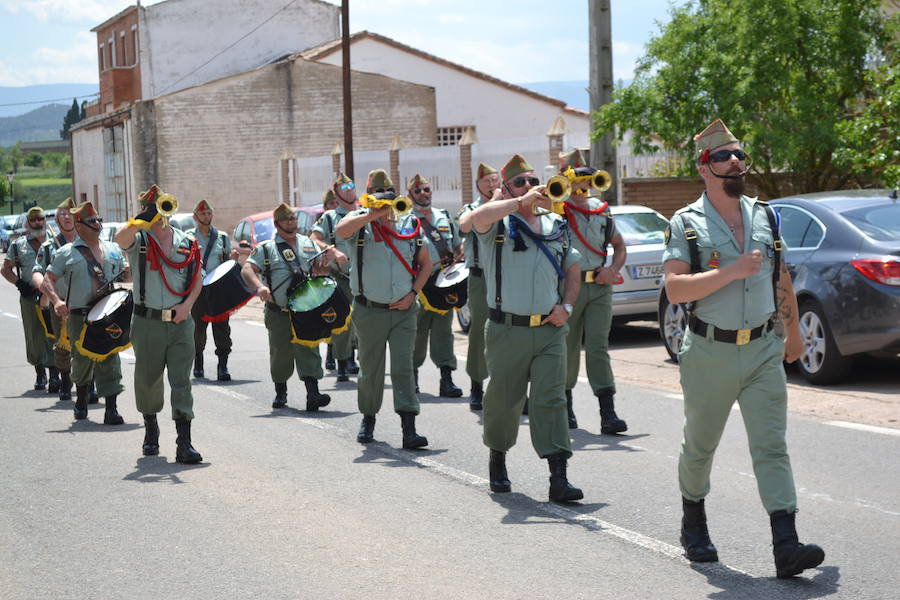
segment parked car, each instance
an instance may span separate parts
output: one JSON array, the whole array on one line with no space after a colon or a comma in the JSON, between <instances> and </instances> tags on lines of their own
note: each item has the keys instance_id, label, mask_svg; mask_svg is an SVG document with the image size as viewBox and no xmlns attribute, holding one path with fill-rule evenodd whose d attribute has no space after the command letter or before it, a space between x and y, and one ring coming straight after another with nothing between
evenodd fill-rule
<instances>
[{"instance_id":1,"label":"parked car","mask_svg":"<svg viewBox=\"0 0 900 600\"><path fill-rule=\"evenodd\" d=\"M878 190L851 190L798 195L771 201L781 220L781 234L787 248L785 258L798 301L800 325L805 345L804 353L796 364L807 381L818 384L837 383L849 374L855 355L872 352L900 353L900 203L896 191ZM670 355L677 351L684 331L684 312L682 307L668 305L662 292L660 303L661 332Z\"/></svg>"},{"instance_id":2,"label":"parked car","mask_svg":"<svg viewBox=\"0 0 900 600\"><path fill-rule=\"evenodd\" d=\"M612 313L614 322L621 323L637 320L655 320L657 316L657 300L662 274L662 266L661 261L664 248L664 232L669 222L656 211L648 207L637 205L611 205L610 210L614 217L617 231L622 235L627 249L627 260L621 271L621 279L613 285ZM467 306L457 312L458 322L463 331L468 332L469 316ZM610 245L608 264L612 262L614 254Z\"/></svg>"},{"instance_id":3,"label":"parked car","mask_svg":"<svg viewBox=\"0 0 900 600\"><path fill-rule=\"evenodd\" d=\"M127 223L117 222L103 222L103 228L100 233L100 239L105 241L109 241L111 242L115 241L115 236L118 230L123 227Z\"/></svg>"},{"instance_id":4,"label":"parked car","mask_svg":"<svg viewBox=\"0 0 900 600\"><path fill-rule=\"evenodd\" d=\"M7 253L9 246L9 235L8 231L4 228L0 228L0 251Z\"/></svg>"},{"instance_id":5,"label":"parked car","mask_svg":"<svg viewBox=\"0 0 900 600\"><path fill-rule=\"evenodd\" d=\"M235 227L232 236L232 245L238 252L239 260L242 264L248 258L253 248L260 242L274 238L275 228L271 209L244 217ZM294 212L298 217L298 234L308 235L316 221L324 211L322 204L312 206L296 207Z\"/></svg>"},{"instance_id":6,"label":"parked car","mask_svg":"<svg viewBox=\"0 0 900 600\"><path fill-rule=\"evenodd\" d=\"M196 224L193 217L193 213L174 213L169 219L169 224L174 228L185 231L195 228Z\"/></svg>"}]
</instances>

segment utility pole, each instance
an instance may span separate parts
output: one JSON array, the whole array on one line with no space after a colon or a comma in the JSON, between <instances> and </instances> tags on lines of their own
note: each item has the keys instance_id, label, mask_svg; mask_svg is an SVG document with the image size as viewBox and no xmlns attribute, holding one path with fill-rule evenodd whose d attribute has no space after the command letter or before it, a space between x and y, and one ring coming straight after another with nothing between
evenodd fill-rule
<instances>
[{"instance_id":1,"label":"utility pole","mask_svg":"<svg viewBox=\"0 0 900 600\"><path fill-rule=\"evenodd\" d=\"M613 80L610 0L588 0L589 10L589 60L590 78L589 89L591 114L602 106L612 102ZM612 133L607 133L600 139L591 141L590 162L592 166L606 170L612 178L611 186L606 195L611 204L617 203L617 165Z\"/></svg>"},{"instance_id":2,"label":"utility pole","mask_svg":"<svg viewBox=\"0 0 900 600\"><path fill-rule=\"evenodd\" d=\"M343 86L343 113L344 135L344 158L346 175L355 181L352 134L352 108L351 87L350 54L349 9L349 0L342 0L341 13L342 17L342 64Z\"/></svg>"}]
</instances>

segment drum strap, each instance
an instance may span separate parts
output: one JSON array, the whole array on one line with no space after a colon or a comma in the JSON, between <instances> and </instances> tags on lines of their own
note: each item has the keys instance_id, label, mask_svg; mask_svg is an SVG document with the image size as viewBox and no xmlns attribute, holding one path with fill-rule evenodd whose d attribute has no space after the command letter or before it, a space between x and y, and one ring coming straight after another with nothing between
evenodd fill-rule
<instances>
[{"instance_id":1,"label":"drum strap","mask_svg":"<svg viewBox=\"0 0 900 600\"><path fill-rule=\"evenodd\" d=\"M146 277L147 251L147 243L143 232L138 232L139 244L139 265L140 281L139 292L140 300L139 304L143 306L145 301Z\"/></svg>"},{"instance_id":2,"label":"drum strap","mask_svg":"<svg viewBox=\"0 0 900 600\"><path fill-rule=\"evenodd\" d=\"M278 242L276 246L282 259L289 268L292 274L292 280L289 289L289 293L295 288L297 284L301 283L309 279L308 273L304 272L300 264L298 255L286 241ZM299 251L299 241L298 243L298 253Z\"/></svg>"},{"instance_id":3,"label":"drum strap","mask_svg":"<svg viewBox=\"0 0 900 600\"><path fill-rule=\"evenodd\" d=\"M359 295L364 296L363 275L363 262L365 239L365 228L362 228L357 234L357 240L356 244L357 248L357 262L356 269L358 277L358 291Z\"/></svg>"},{"instance_id":4,"label":"drum strap","mask_svg":"<svg viewBox=\"0 0 900 600\"><path fill-rule=\"evenodd\" d=\"M782 245L780 234L780 219L771 206L766 203L759 202L764 206L769 223L773 239L774 260L772 284L773 288L774 304L777 313L778 302L777 289L777 284L780 278Z\"/></svg>"},{"instance_id":5,"label":"drum strap","mask_svg":"<svg viewBox=\"0 0 900 600\"><path fill-rule=\"evenodd\" d=\"M453 253L443 235L425 218L421 218L420 220L427 236L429 237L437 249L441 262L449 261L452 257ZM432 216L437 214L438 209L432 209Z\"/></svg>"},{"instance_id":6,"label":"drum strap","mask_svg":"<svg viewBox=\"0 0 900 600\"><path fill-rule=\"evenodd\" d=\"M502 278L501 274L502 268L502 251L505 240L505 226L504 221L502 218L498 223L497 231L495 237L494 243L495 255L495 309L502 312Z\"/></svg>"},{"instance_id":7,"label":"drum strap","mask_svg":"<svg viewBox=\"0 0 900 600\"><path fill-rule=\"evenodd\" d=\"M95 258L90 248L83 246L76 246L76 247L88 265L90 273L97 284L98 288L102 288L108 284L108 282L103 271L103 268Z\"/></svg>"},{"instance_id":8,"label":"drum strap","mask_svg":"<svg viewBox=\"0 0 900 600\"><path fill-rule=\"evenodd\" d=\"M205 267L213 247L218 239L218 232L215 227L211 226L210 229L209 236L206 249L205 249L202 261L203 266ZM200 233L199 228L198 228L197 232Z\"/></svg>"},{"instance_id":9,"label":"drum strap","mask_svg":"<svg viewBox=\"0 0 900 600\"><path fill-rule=\"evenodd\" d=\"M268 252L268 244L264 242L262 245L262 248L264 260L264 268L267 287L271 290L272 288L271 267L271 263Z\"/></svg>"}]
</instances>

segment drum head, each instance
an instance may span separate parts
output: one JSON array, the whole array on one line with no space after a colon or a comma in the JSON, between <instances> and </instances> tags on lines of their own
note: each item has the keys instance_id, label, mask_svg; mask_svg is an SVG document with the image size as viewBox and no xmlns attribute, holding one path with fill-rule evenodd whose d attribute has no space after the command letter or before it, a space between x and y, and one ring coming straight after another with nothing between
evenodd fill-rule
<instances>
[{"instance_id":1,"label":"drum head","mask_svg":"<svg viewBox=\"0 0 900 600\"><path fill-rule=\"evenodd\" d=\"M203 286L207 286L219 280L238 264L235 260L231 259L220 264L212 271L207 274L206 275L203 280Z\"/></svg>"},{"instance_id":2,"label":"drum head","mask_svg":"<svg viewBox=\"0 0 900 600\"><path fill-rule=\"evenodd\" d=\"M90 310L87 317L87 322L93 322L104 318L110 315L118 309L121 305L125 303L128 297L128 290L117 290L100 299Z\"/></svg>"},{"instance_id":3,"label":"drum head","mask_svg":"<svg viewBox=\"0 0 900 600\"><path fill-rule=\"evenodd\" d=\"M315 309L323 304L334 294L337 287L337 283L333 278L326 276L315 277L304 283L293 292L288 300L288 307L291 311L298 312L304 312Z\"/></svg>"},{"instance_id":4,"label":"drum head","mask_svg":"<svg viewBox=\"0 0 900 600\"><path fill-rule=\"evenodd\" d=\"M464 263L457 263L444 269L439 272L435 282L435 285L440 288L450 287L468 278L469 270Z\"/></svg>"}]
</instances>

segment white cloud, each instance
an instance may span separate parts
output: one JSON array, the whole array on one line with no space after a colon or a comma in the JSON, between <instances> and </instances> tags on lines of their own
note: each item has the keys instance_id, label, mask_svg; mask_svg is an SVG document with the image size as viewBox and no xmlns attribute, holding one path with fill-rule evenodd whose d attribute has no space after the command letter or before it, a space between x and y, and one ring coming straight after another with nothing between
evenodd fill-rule
<instances>
[{"instance_id":1,"label":"white cloud","mask_svg":"<svg viewBox=\"0 0 900 600\"><path fill-rule=\"evenodd\" d=\"M0 0L0 7L14 15L29 14L41 22L88 22L94 25L99 24L135 2L128 0Z\"/></svg>"},{"instance_id":2,"label":"white cloud","mask_svg":"<svg viewBox=\"0 0 900 600\"><path fill-rule=\"evenodd\" d=\"M0 65L0 86L18 86L66 82L87 83L98 82L96 35L89 32L78 32L76 45L61 49L44 47L36 49L30 56L16 57L6 57Z\"/></svg>"},{"instance_id":3,"label":"white cloud","mask_svg":"<svg viewBox=\"0 0 900 600\"><path fill-rule=\"evenodd\" d=\"M465 15L457 14L440 14L437 18L438 22L442 24L461 24L465 23L467 19Z\"/></svg>"},{"instance_id":4,"label":"white cloud","mask_svg":"<svg viewBox=\"0 0 900 600\"><path fill-rule=\"evenodd\" d=\"M638 60L644 53L644 49L642 45L636 44L631 42L614 40L612 44L613 56L613 72L615 80L623 79L630 80L634 78L634 71Z\"/></svg>"}]
</instances>

